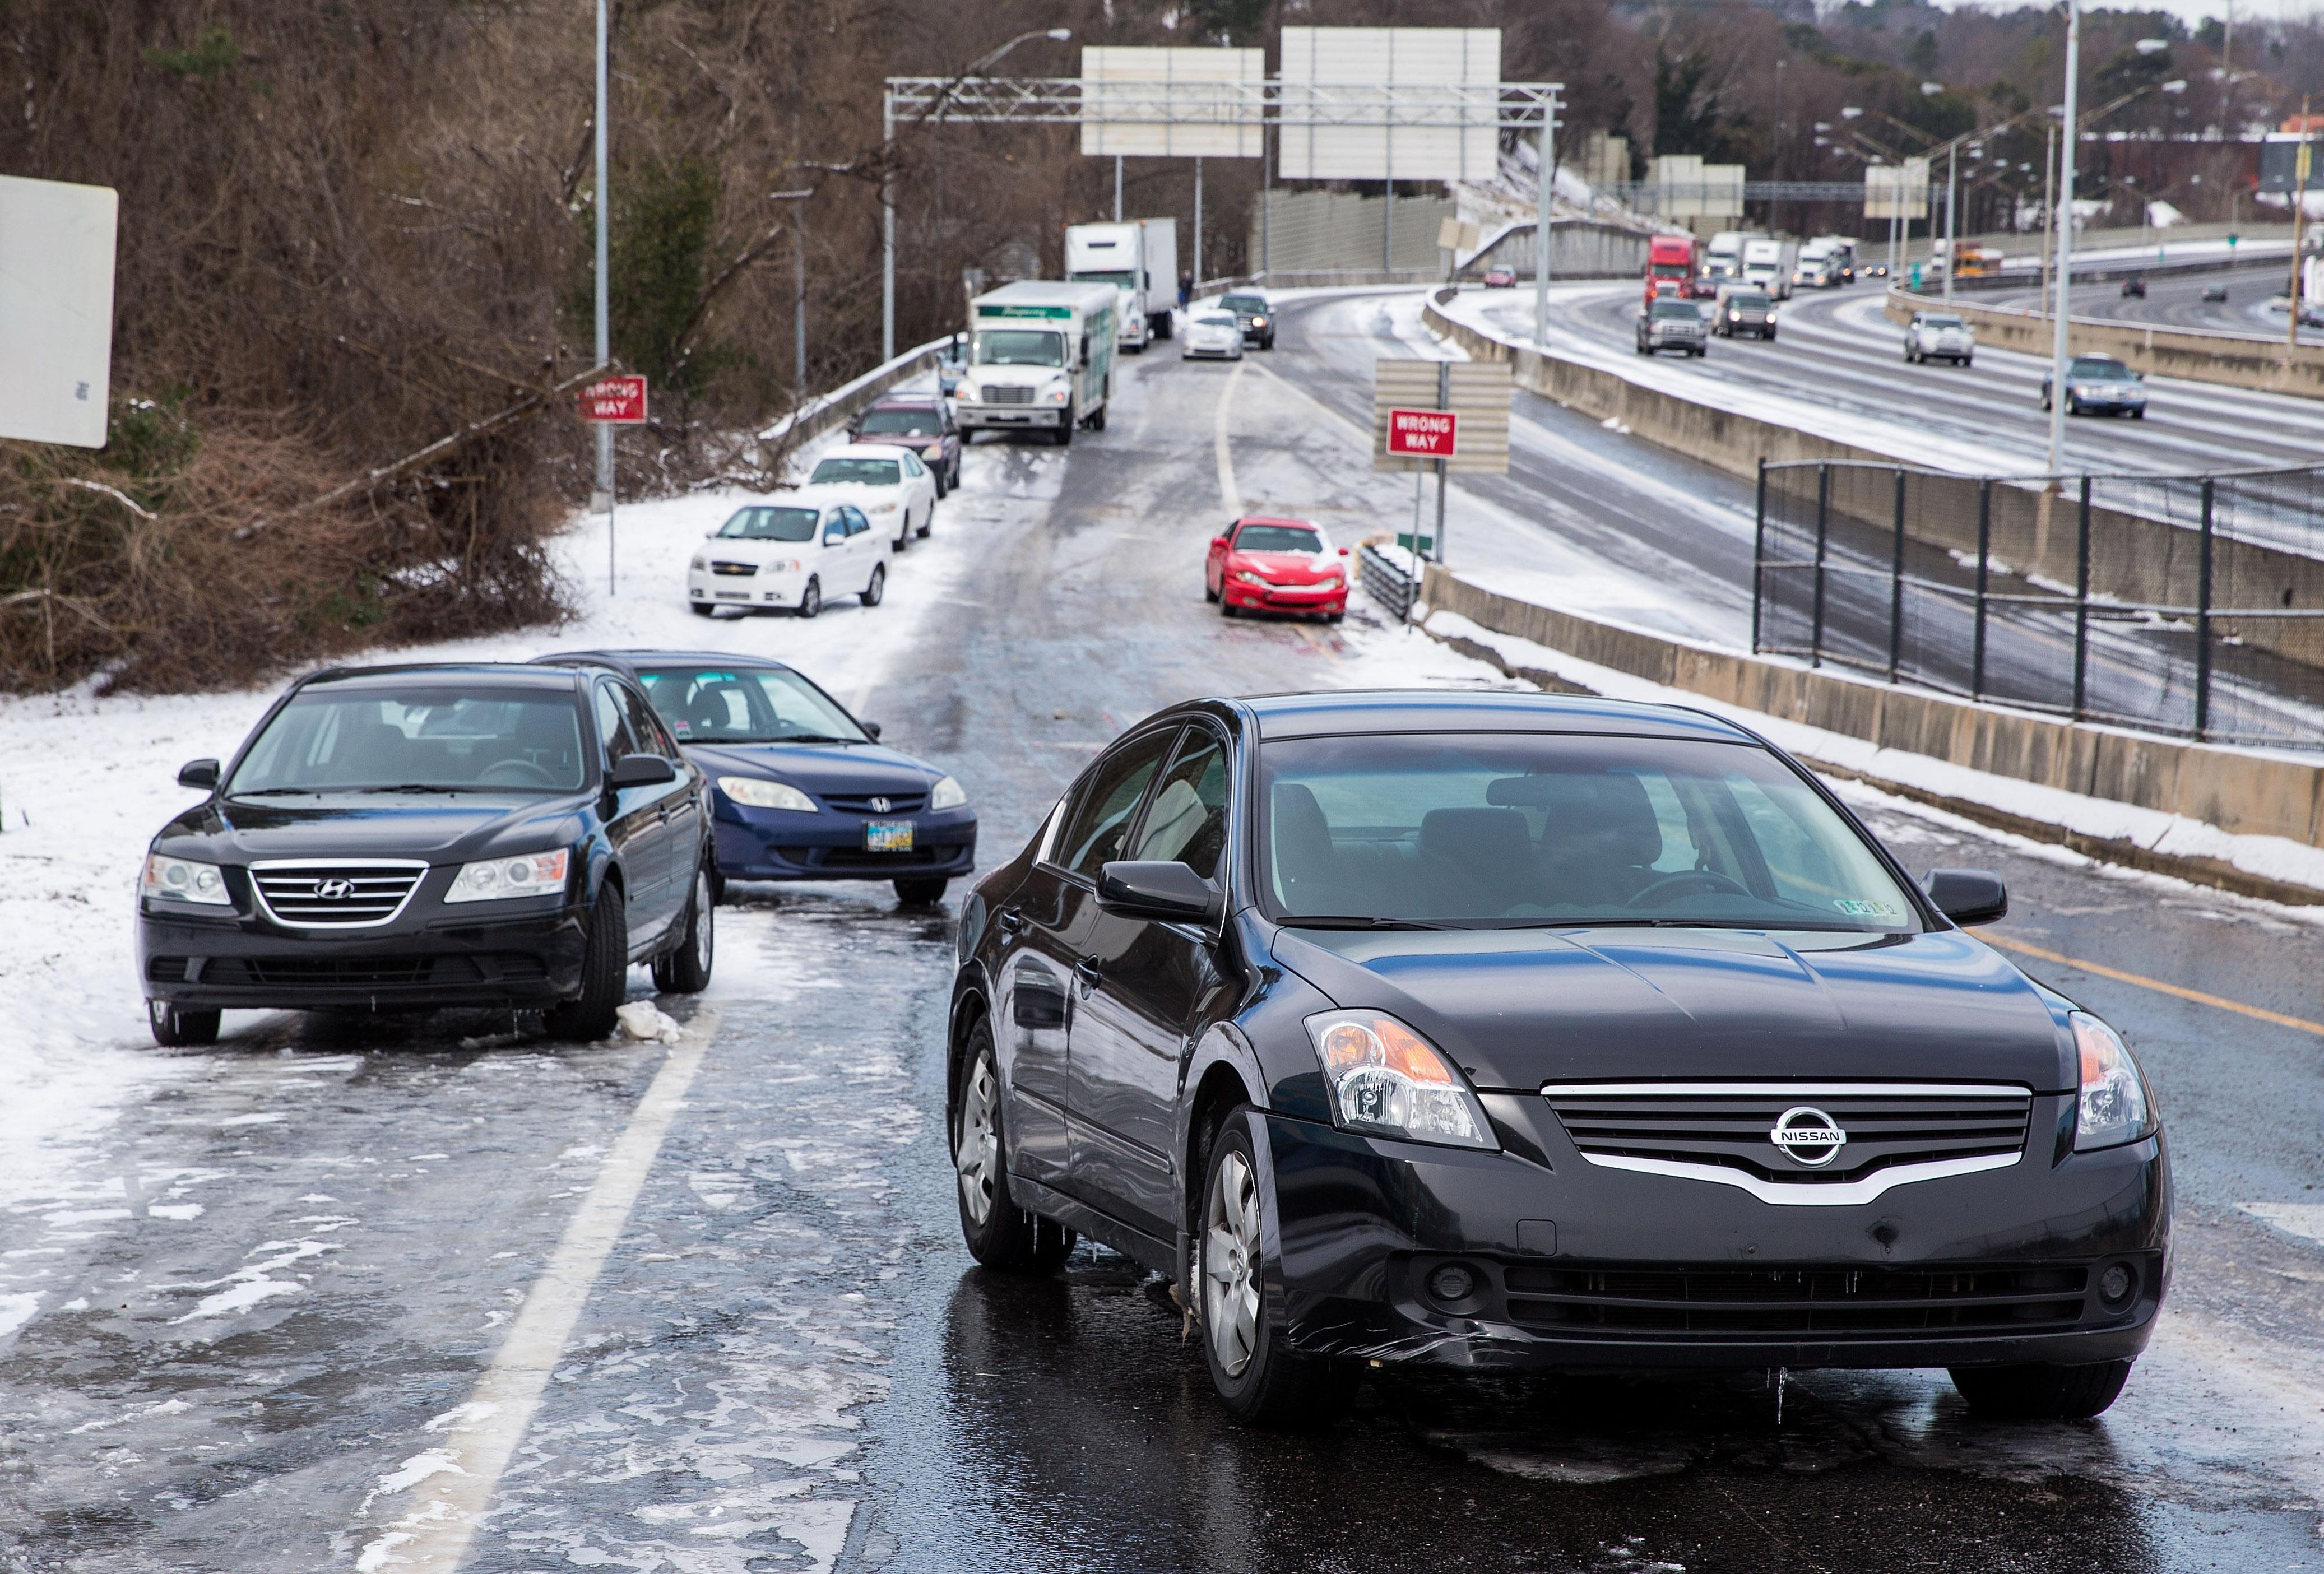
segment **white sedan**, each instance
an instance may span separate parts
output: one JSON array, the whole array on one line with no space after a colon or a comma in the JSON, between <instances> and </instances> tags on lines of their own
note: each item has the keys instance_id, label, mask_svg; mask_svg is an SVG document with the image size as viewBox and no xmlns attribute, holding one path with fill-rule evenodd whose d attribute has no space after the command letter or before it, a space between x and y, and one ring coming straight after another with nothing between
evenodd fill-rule
<instances>
[{"instance_id":1,"label":"white sedan","mask_svg":"<svg viewBox=\"0 0 2324 1574\"><path fill-rule=\"evenodd\" d=\"M1219 358L1240 360L1243 356L1243 335L1234 316L1227 313L1209 312L1193 318L1185 333L1182 349L1182 359Z\"/></svg>"},{"instance_id":2,"label":"white sedan","mask_svg":"<svg viewBox=\"0 0 2324 1574\"><path fill-rule=\"evenodd\" d=\"M841 488L869 518L884 539L892 537L893 550L905 551L914 533L925 539L930 533L937 497L934 474L911 451L879 443L850 443L835 448L819 460L807 483L819 488Z\"/></svg>"},{"instance_id":3,"label":"white sedan","mask_svg":"<svg viewBox=\"0 0 2324 1574\"><path fill-rule=\"evenodd\" d=\"M711 533L689 563L688 603L696 616L709 616L724 605L747 613L788 612L806 618L816 617L829 595L855 594L864 607L877 606L884 595L886 537L874 528L847 487L808 487L739 509L719 529Z\"/></svg>"}]
</instances>

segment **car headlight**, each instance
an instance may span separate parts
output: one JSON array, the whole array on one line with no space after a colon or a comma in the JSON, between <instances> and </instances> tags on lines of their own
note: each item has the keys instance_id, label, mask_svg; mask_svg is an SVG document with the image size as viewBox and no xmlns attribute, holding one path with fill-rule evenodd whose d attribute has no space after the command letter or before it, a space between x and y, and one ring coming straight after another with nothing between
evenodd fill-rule
<instances>
[{"instance_id":1,"label":"car headlight","mask_svg":"<svg viewBox=\"0 0 2324 1574\"><path fill-rule=\"evenodd\" d=\"M802 559L791 559L772 561L765 565L762 572L772 574L798 573L804 569L805 565Z\"/></svg>"},{"instance_id":2,"label":"car headlight","mask_svg":"<svg viewBox=\"0 0 2324 1574\"><path fill-rule=\"evenodd\" d=\"M1740 315L1739 311L1734 310L1730 310L1729 317L1729 322L1739 322L1740 318Z\"/></svg>"},{"instance_id":3,"label":"car headlight","mask_svg":"<svg viewBox=\"0 0 2324 1574\"><path fill-rule=\"evenodd\" d=\"M801 790L784 783L756 778L722 777L715 781L718 790L736 804L755 807L808 813L819 812L814 801Z\"/></svg>"},{"instance_id":4,"label":"car headlight","mask_svg":"<svg viewBox=\"0 0 2324 1574\"><path fill-rule=\"evenodd\" d=\"M2144 1080L2119 1036L2103 1021L2086 1013L2075 1012L2069 1016L2079 1054L2080 1077L2075 1147L2084 1151L2124 1145L2153 1135L2157 1124Z\"/></svg>"},{"instance_id":5,"label":"car headlight","mask_svg":"<svg viewBox=\"0 0 2324 1574\"><path fill-rule=\"evenodd\" d=\"M1262 327L1266 326L1268 319L1262 315L1252 317L1251 326L1255 327Z\"/></svg>"},{"instance_id":6,"label":"car headlight","mask_svg":"<svg viewBox=\"0 0 2324 1574\"><path fill-rule=\"evenodd\" d=\"M1315 587L1323 590L1335 590L1342 587L1343 576L1335 573L1315 582Z\"/></svg>"},{"instance_id":7,"label":"car headlight","mask_svg":"<svg viewBox=\"0 0 2324 1574\"><path fill-rule=\"evenodd\" d=\"M691 560L691 569L696 572L707 572L709 565L707 557L697 557Z\"/></svg>"},{"instance_id":8,"label":"car headlight","mask_svg":"<svg viewBox=\"0 0 2324 1574\"><path fill-rule=\"evenodd\" d=\"M866 511L874 514L883 514L897 511L898 504L892 502L870 505Z\"/></svg>"},{"instance_id":9,"label":"car headlight","mask_svg":"<svg viewBox=\"0 0 2324 1574\"><path fill-rule=\"evenodd\" d=\"M931 789L927 807L932 811L956 808L966 805L968 798L964 787L949 774L939 779Z\"/></svg>"},{"instance_id":10,"label":"car headlight","mask_svg":"<svg viewBox=\"0 0 2324 1574\"><path fill-rule=\"evenodd\" d=\"M1051 391L1045 396L1047 402L1055 404L1063 404L1068 401L1071 391L1065 389Z\"/></svg>"},{"instance_id":11,"label":"car headlight","mask_svg":"<svg viewBox=\"0 0 2324 1574\"><path fill-rule=\"evenodd\" d=\"M149 852L139 886L142 896L202 905L232 906L219 866Z\"/></svg>"},{"instance_id":12,"label":"car headlight","mask_svg":"<svg viewBox=\"0 0 2324 1574\"><path fill-rule=\"evenodd\" d=\"M1305 1020L1326 1082L1334 1124L1343 1129L1427 1143L1493 1150L1499 1148L1480 1104L1462 1076L1437 1050L1400 1021L1379 1012L1342 1011L1319 1014Z\"/></svg>"},{"instance_id":13,"label":"car headlight","mask_svg":"<svg viewBox=\"0 0 2324 1574\"><path fill-rule=\"evenodd\" d=\"M1237 571L1234 576L1239 582L1262 586L1271 586L1273 582L1263 575L1249 570Z\"/></svg>"},{"instance_id":14,"label":"car headlight","mask_svg":"<svg viewBox=\"0 0 2324 1574\"><path fill-rule=\"evenodd\" d=\"M500 858L464 864L442 900L447 904L543 896L559 893L566 889L569 862L568 850Z\"/></svg>"}]
</instances>

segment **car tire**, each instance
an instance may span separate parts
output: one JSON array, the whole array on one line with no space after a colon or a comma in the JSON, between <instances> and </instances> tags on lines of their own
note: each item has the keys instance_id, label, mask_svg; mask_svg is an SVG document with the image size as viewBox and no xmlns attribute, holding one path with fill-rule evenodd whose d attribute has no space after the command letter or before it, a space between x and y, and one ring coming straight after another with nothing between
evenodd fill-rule
<instances>
[{"instance_id":1,"label":"car tire","mask_svg":"<svg viewBox=\"0 0 2324 1574\"><path fill-rule=\"evenodd\" d=\"M1207 603L1215 603L1221 602L1221 594L1220 589L1211 586L1206 575L1204 584L1204 599Z\"/></svg>"},{"instance_id":2,"label":"car tire","mask_svg":"<svg viewBox=\"0 0 2324 1574\"><path fill-rule=\"evenodd\" d=\"M1203 1199L1194 1231L1190 1278L1205 1364L1216 1395L1231 1417L1247 1425L1275 1430L1314 1429L1338 1420L1351 1395L1349 1374L1327 1361L1298 1356L1284 1347L1268 1315L1264 1247L1272 1204L1260 1185L1250 1133L1250 1106L1241 1105L1228 1113L1204 1155Z\"/></svg>"},{"instance_id":3,"label":"car tire","mask_svg":"<svg viewBox=\"0 0 2324 1574\"><path fill-rule=\"evenodd\" d=\"M1052 1274L1070 1256L1076 1242L1075 1232L1049 1219L1016 1207L1007 1192L1007 1146L996 1059L989 1025L981 1019L969 1031L951 1126L951 1147L957 1179L956 1200L964 1244L981 1265L1002 1272L1030 1275Z\"/></svg>"},{"instance_id":4,"label":"car tire","mask_svg":"<svg viewBox=\"0 0 2324 1574\"><path fill-rule=\"evenodd\" d=\"M156 1045L162 1047L189 1047L213 1045L218 1037L222 1013L218 1010L189 1009L162 999L147 1000L150 1030Z\"/></svg>"},{"instance_id":5,"label":"car tire","mask_svg":"<svg viewBox=\"0 0 2324 1574\"><path fill-rule=\"evenodd\" d=\"M2052 409L2052 400L2045 393L2041 401L2041 410L2046 412Z\"/></svg>"},{"instance_id":6,"label":"car tire","mask_svg":"<svg viewBox=\"0 0 2324 1574\"><path fill-rule=\"evenodd\" d=\"M961 457L956 454L950 466L949 491L957 491L961 484Z\"/></svg>"},{"instance_id":7,"label":"car tire","mask_svg":"<svg viewBox=\"0 0 2324 1574\"><path fill-rule=\"evenodd\" d=\"M908 550L913 531L908 507L905 506L899 526L899 534L890 541L891 553L901 554Z\"/></svg>"},{"instance_id":8,"label":"car tire","mask_svg":"<svg viewBox=\"0 0 2324 1574\"><path fill-rule=\"evenodd\" d=\"M933 906L940 901L949 883L948 877L897 878L892 884L900 904L911 907Z\"/></svg>"},{"instance_id":9,"label":"car tire","mask_svg":"<svg viewBox=\"0 0 2324 1574\"><path fill-rule=\"evenodd\" d=\"M931 467L930 472L936 499L941 500L945 496L948 489L945 470L940 467Z\"/></svg>"},{"instance_id":10,"label":"car tire","mask_svg":"<svg viewBox=\"0 0 2324 1574\"><path fill-rule=\"evenodd\" d=\"M626 990L629 944L624 897L619 887L608 879L592 907L585 940L580 993L549 1008L542 1018L545 1030L555 1038L594 1043L613 1032Z\"/></svg>"},{"instance_id":11,"label":"car tire","mask_svg":"<svg viewBox=\"0 0 2324 1574\"><path fill-rule=\"evenodd\" d=\"M1069 415L1060 424L1053 435L1052 439L1053 445L1061 447L1070 446L1073 439L1074 422Z\"/></svg>"},{"instance_id":12,"label":"car tire","mask_svg":"<svg viewBox=\"0 0 2324 1574\"><path fill-rule=\"evenodd\" d=\"M727 882L722 872L714 865L709 871L712 901L714 906L724 905Z\"/></svg>"},{"instance_id":13,"label":"car tire","mask_svg":"<svg viewBox=\"0 0 2324 1574\"><path fill-rule=\"evenodd\" d=\"M1222 595L1219 599L1220 612L1222 618L1231 620L1240 616L1240 610Z\"/></svg>"},{"instance_id":14,"label":"car tire","mask_svg":"<svg viewBox=\"0 0 2324 1574\"><path fill-rule=\"evenodd\" d=\"M1910 364L1915 363L1915 354L1911 345L1907 345L1903 351L1903 358L1905 364Z\"/></svg>"},{"instance_id":15,"label":"car tire","mask_svg":"<svg viewBox=\"0 0 2324 1574\"><path fill-rule=\"evenodd\" d=\"M796 611L796 617L811 620L817 616L822 608L822 594L818 577L811 577L802 593L799 603Z\"/></svg>"},{"instance_id":16,"label":"car tire","mask_svg":"<svg viewBox=\"0 0 2324 1574\"><path fill-rule=\"evenodd\" d=\"M917 531L918 538L927 539L932 530L935 509L935 505L932 502Z\"/></svg>"},{"instance_id":17,"label":"car tire","mask_svg":"<svg viewBox=\"0 0 2324 1574\"><path fill-rule=\"evenodd\" d=\"M2129 1358L2077 1366L2030 1365L1950 1368L1949 1376L1973 1413L1984 1418L2024 1420L2089 1420L2105 1412L2121 1394L2134 1364Z\"/></svg>"},{"instance_id":18,"label":"car tire","mask_svg":"<svg viewBox=\"0 0 2324 1574\"><path fill-rule=\"evenodd\" d=\"M683 921L681 941L676 948L653 962L652 973L657 990L666 993L697 994L709 986L715 957L715 906L714 873L706 863L696 868L694 885Z\"/></svg>"},{"instance_id":19,"label":"car tire","mask_svg":"<svg viewBox=\"0 0 2324 1574\"><path fill-rule=\"evenodd\" d=\"M1103 432L1106 428L1108 407L1102 404L1090 419L1087 428L1094 432Z\"/></svg>"},{"instance_id":20,"label":"car tire","mask_svg":"<svg viewBox=\"0 0 2324 1574\"><path fill-rule=\"evenodd\" d=\"M1765 336L1766 341L1771 344L1777 341L1777 332L1771 328L1766 332Z\"/></svg>"},{"instance_id":21,"label":"car tire","mask_svg":"<svg viewBox=\"0 0 2324 1574\"><path fill-rule=\"evenodd\" d=\"M875 565L871 578L858 597L860 604L867 609L879 606L884 594L885 565Z\"/></svg>"},{"instance_id":22,"label":"car tire","mask_svg":"<svg viewBox=\"0 0 2324 1574\"><path fill-rule=\"evenodd\" d=\"M709 617L714 614L715 607L710 603L689 603L689 611L697 617Z\"/></svg>"},{"instance_id":23,"label":"car tire","mask_svg":"<svg viewBox=\"0 0 2324 1574\"><path fill-rule=\"evenodd\" d=\"M2144 420L2147 411L2142 407L2134 410L2129 412L2133 419Z\"/></svg>"}]
</instances>

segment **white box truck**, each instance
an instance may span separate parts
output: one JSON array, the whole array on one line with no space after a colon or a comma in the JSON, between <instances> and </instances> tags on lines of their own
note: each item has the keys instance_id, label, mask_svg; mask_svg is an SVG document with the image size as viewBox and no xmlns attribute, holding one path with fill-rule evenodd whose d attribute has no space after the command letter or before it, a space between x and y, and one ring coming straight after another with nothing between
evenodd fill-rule
<instances>
[{"instance_id":1,"label":"white box truck","mask_svg":"<svg viewBox=\"0 0 2324 1574\"><path fill-rule=\"evenodd\" d=\"M1761 286L1773 299L1787 299L1792 297L1794 278L1798 264L1799 243L1794 239L1757 236L1746 241L1743 249L1743 280Z\"/></svg>"},{"instance_id":2,"label":"white box truck","mask_svg":"<svg viewBox=\"0 0 2324 1574\"><path fill-rule=\"evenodd\" d=\"M1069 444L1076 426L1103 431L1117 336L1118 290L1110 283L1019 281L975 298L970 303L971 334L966 367L954 394L954 415L963 431L1026 429L1045 430L1058 446Z\"/></svg>"},{"instance_id":3,"label":"white box truck","mask_svg":"<svg viewBox=\"0 0 2324 1574\"><path fill-rule=\"evenodd\" d=\"M1068 226L1065 236L1065 272L1069 281L1111 283L1120 292L1117 316L1119 343L1124 349L1141 353L1153 340L1171 338L1177 278L1175 218L1162 218Z\"/></svg>"},{"instance_id":4,"label":"white box truck","mask_svg":"<svg viewBox=\"0 0 2324 1574\"><path fill-rule=\"evenodd\" d=\"M1741 281L1743 268L1742 254L1746 244L1753 239L1765 238L1758 232L1722 231L1712 235L1705 250L1703 261L1703 277L1714 284Z\"/></svg>"}]
</instances>

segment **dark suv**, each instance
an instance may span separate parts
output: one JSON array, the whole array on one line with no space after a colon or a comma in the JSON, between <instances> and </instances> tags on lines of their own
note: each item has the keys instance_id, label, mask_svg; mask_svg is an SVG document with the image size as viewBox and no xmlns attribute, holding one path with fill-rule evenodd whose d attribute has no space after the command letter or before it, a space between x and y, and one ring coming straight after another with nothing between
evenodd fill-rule
<instances>
[{"instance_id":1,"label":"dark suv","mask_svg":"<svg viewBox=\"0 0 2324 1574\"><path fill-rule=\"evenodd\" d=\"M687 993L706 987L714 957L708 789L634 682L609 670L478 664L326 670L297 682L276 702L229 763L198 759L180 769L179 782L208 796L164 826L149 849L137 898L137 960L155 1040L167 1046L213 1042L224 1008L398 1011L455 1007L540 1008L558 1036L594 1039L611 1032L632 962L650 962L659 988Z\"/></svg>"},{"instance_id":2,"label":"dark suv","mask_svg":"<svg viewBox=\"0 0 2324 1574\"><path fill-rule=\"evenodd\" d=\"M938 394L891 393L876 400L847 425L850 440L892 445L912 450L934 474L937 496L943 497L959 485L964 438L948 401Z\"/></svg>"}]
</instances>

